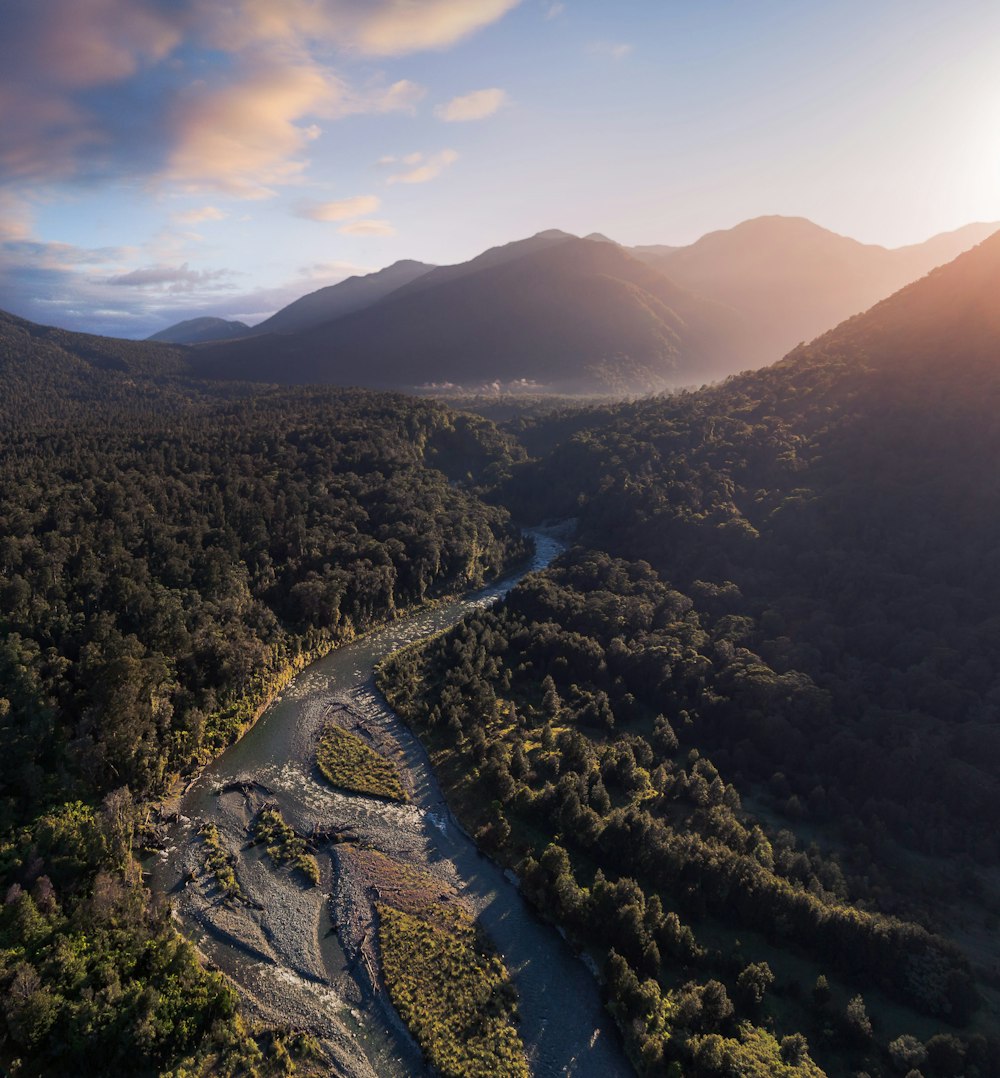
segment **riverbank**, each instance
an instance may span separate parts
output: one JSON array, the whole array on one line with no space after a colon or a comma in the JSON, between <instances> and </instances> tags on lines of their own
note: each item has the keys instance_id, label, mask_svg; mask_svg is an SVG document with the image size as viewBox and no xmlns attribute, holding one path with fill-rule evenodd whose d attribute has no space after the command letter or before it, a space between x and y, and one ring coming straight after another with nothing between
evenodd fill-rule
<instances>
[{"instance_id":1,"label":"riverbank","mask_svg":"<svg viewBox=\"0 0 1000 1078\"><path fill-rule=\"evenodd\" d=\"M370 912L356 894L349 902L350 872L335 867L337 844L318 842L314 851L320 867L320 884L313 889L271 864L259 849L247 848L247 831L255 802L237 788L221 793L233 783L257 783L299 835L351 833L362 844L437 877L477 915L511 972L520 997L520 1030L534 1075L616 1076L630 1073L591 976L556 932L540 922L499 868L483 858L464 834L454 827L423 748L377 693L371 680L374 665L398 647L444 629L472 610L492 603L512 586L523 572L460 601L411 616L336 651L298 675L252 730L208 767L181 799L178 810L188 821L170 830L170 850L157 862L153 882L172 899L179 925L240 988L251 1014L273 1023L277 1018L316 1035L329 1057L332 1073L356 1077L424 1074L419 1052L401 1028L383 990L356 959L357 926ZM396 804L334 790L319 780L314 763L315 744L333 706L350 710L352 725L370 733L374 743L394 743L412 803ZM197 829L205 821L214 823L234 860L234 873L253 904L226 905L206 871ZM532 568L540 568L559 552L560 543L540 535Z\"/></svg>"}]
</instances>

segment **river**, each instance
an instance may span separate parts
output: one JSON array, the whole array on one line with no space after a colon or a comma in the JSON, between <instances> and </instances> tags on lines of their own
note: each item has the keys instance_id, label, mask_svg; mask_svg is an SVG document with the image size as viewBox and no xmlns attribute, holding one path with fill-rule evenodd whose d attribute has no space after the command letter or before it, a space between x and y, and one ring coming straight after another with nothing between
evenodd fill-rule
<instances>
[{"instance_id":1,"label":"river","mask_svg":"<svg viewBox=\"0 0 1000 1078\"><path fill-rule=\"evenodd\" d=\"M562 550L562 543L550 534L532 531L537 550L530 566L469 596L400 619L333 652L302 671L249 731L198 776L179 801L179 821L168 830L166 848L151 865L152 886L169 898L180 929L237 984L252 1018L311 1031L330 1057L332 1073L351 1078L401 1078L428 1073L417 1048L362 960L358 945L368 927L355 917L360 902L335 846L319 846L320 887L305 887L286 872L277 872L257 847L247 847L247 827L260 800L277 801L286 821L302 834L332 827L353 832L363 843L439 876L472 907L512 973L520 998L520 1030L535 1077L613 1078L632 1074L591 973L552 926L542 923L500 868L481 855L452 818L423 748L378 693L372 676L377 663L400 647L447 628L472 611L496 603L528 572L543 568ZM358 729L394 749L413 799L408 805L394 804L333 790L319 779L314 765L315 741L333 708L347 712ZM203 822L213 822L231 855L246 904L223 903L206 868L198 830Z\"/></svg>"}]
</instances>

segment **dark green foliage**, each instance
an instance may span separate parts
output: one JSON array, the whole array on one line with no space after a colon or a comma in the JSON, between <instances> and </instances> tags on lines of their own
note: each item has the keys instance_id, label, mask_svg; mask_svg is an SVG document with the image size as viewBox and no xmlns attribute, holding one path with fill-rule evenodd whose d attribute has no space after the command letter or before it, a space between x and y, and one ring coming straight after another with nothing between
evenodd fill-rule
<instances>
[{"instance_id":1,"label":"dark green foliage","mask_svg":"<svg viewBox=\"0 0 1000 1078\"><path fill-rule=\"evenodd\" d=\"M121 861L120 841L129 828L130 797L114 796L98 813L78 803L42 816L2 851L10 884L0 914L0 980L5 985L3 1010L9 1053L39 1062L43 1073L90 1074L149 1073L207 1043L215 1023L231 1026L237 998L219 975L204 972L192 947L177 936L164 909L153 906L135 880L135 868L127 852Z\"/></svg>"},{"instance_id":2,"label":"dark green foliage","mask_svg":"<svg viewBox=\"0 0 1000 1078\"><path fill-rule=\"evenodd\" d=\"M396 707L428 739L457 808L483 843L519 868L526 895L588 946L614 950L616 975L609 975L609 1000L645 1072L656 1075L672 1059L705 1072L710 1057L755 1058L762 1075L774 1056L788 1066L812 1067L806 1048L790 1040L781 1056L779 1041L736 1029L739 1020L761 1021L778 986L768 961L733 961L705 947L699 931L757 932L774 948L834 971L847 984L878 987L916 1010L962 1023L977 1002L968 963L956 948L916 923L871 910L870 856L832 856L802 845L787 831L768 834L715 762L696 748L702 730L763 708L774 719L824 721L830 698L803 674L779 673L758 654L731 644L732 634L743 630L716 589L692 588L689 596L664 583L648 566L577 549L544 574L526 578L499 608L476 615L444 637L394 656L380 671L381 684ZM862 1023L844 1020L839 1036L860 1049ZM827 1019L812 1017L806 1002L797 1020L818 1035ZM699 979L682 984L682 970Z\"/></svg>"},{"instance_id":3,"label":"dark green foliage","mask_svg":"<svg viewBox=\"0 0 1000 1078\"><path fill-rule=\"evenodd\" d=\"M305 660L423 600L475 586L526 552L503 511L486 507L458 484L476 469L502 477L511 445L484 421L451 415L435 404L377 395L307 391L226 402L230 389L211 396L155 367L170 349L68 335L0 319L0 380L13 421L0 423L0 896L11 895L0 926L0 992L6 1000L0 1058L22 1058L26 1073L154 1073L183 1063L187 1074L270 1066L235 1016L233 994L200 966L138 881L131 850L143 820L142 803L235 737ZM225 853L207 834L207 855L222 891L237 900L240 891ZM116 792L100 815L87 808L126 784L136 799ZM314 880L316 863L299 849L292 859ZM273 834L268 842L281 854L290 844ZM289 1054L280 1036L266 1052Z\"/></svg>"},{"instance_id":4,"label":"dark green foliage","mask_svg":"<svg viewBox=\"0 0 1000 1078\"><path fill-rule=\"evenodd\" d=\"M454 420L438 406L395 398L325 392L226 406L200 406L192 414L154 421L119 413L46 434L7 432L0 440L0 696L9 701L0 712L0 823L10 823L57 791L83 793L126 783L140 796L161 790L171 773L233 738L281 674L313 654L429 597L478 584L523 550L501 511L483 507L428 464L452 470L468 467L467 445L485 425ZM502 459L503 442L482 439L481 456Z\"/></svg>"}]
</instances>

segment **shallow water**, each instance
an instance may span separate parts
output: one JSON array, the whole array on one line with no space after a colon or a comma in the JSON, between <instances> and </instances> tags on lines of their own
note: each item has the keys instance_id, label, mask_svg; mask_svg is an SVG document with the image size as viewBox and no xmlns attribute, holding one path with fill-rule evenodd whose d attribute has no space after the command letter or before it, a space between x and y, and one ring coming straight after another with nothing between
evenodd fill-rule
<instances>
[{"instance_id":1,"label":"shallow water","mask_svg":"<svg viewBox=\"0 0 1000 1078\"><path fill-rule=\"evenodd\" d=\"M339 1045L338 1070L346 1075L412 1075L424 1071L412 1042L400 1028L384 997L365 990L335 934L329 931L328 893L334 889L329 856L319 853L325 884L306 893L240 848L245 820L240 801L218 796L220 786L250 779L265 786L289 823L302 833L332 825L352 828L366 844L446 876L476 911L515 979L520 997L521 1031L534 1075L604 1078L632 1074L610 1021L601 1008L595 979L554 929L539 920L501 869L480 855L450 814L424 751L379 694L372 681L374 665L400 647L447 628L475 609L489 606L508 592L527 572L543 568L562 550L560 541L535 532L536 554L529 567L468 597L407 617L333 652L301 672L250 731L203 772L181 799L180 813L193 822L172 828L169 854L160 858L153 873L154 886L173 897L182 929L250 995L281 1009L283 990L293 1015L333 1020L337 1028L325 1042ZM413 796L411 805L398 805L336 791L317 780L313 761L315 740L332 703L346 704L371 729L380 729L398 744ZM264 909L244 918L243 930L260 938L264 955L255 965L246 948L213 928L216 918L232 916L179 883L186 871L198 868L197 822L207 818L221 826L238 855L237 875Z\"/></svg>"}]
</instances>

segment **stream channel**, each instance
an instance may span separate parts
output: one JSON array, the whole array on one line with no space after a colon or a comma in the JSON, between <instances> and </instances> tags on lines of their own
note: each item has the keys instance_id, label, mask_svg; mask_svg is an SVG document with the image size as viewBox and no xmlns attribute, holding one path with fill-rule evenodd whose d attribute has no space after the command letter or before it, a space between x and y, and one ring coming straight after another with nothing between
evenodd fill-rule
<instances>
[{"instance_id":1,"label":"stream channel","mask_svg":"<svg viewBox=\"0 0 1000 1078\"><path fill-rule=\"evenodd\" d=\"M474 911L509 968L519 992L520 1030L534 1077L612 1078L633 1074L612 1023L601 1005L594 975L554 928L543 923L523 899L510 875L480 854L452 817L421 745L374 687L374 667L394 650L450 627L473 610L495 604L527 573L544 568L563 548L561 541L545 532L531 532L537 548L530 566L467 597L407 616L336 650L304 669L250 730L198 776L177 802L178 818L167 830L165 848L150 865L152 886L168 898L179 927L238 987L249 1015L265 1023L310 1031L329 1057L331 1073L352 1078L408 1078L429 1073L418 1048L394 1011L370 957L372 945L371 903L331 842L317 844L320 886L308 887L286 869L276 870L260 846L249 847L247 829L261 803L277 803L285 819L301 836L329 830L352 833L360 843L434 875ZM315 764L315 744L325 723L332 717L392 754L412 797L406 805L333 790L319 776ZM217 825L222 845L231 853L245 903L225 903L205 865L206 850L197 833L206 821Z\"/></svg>"}]
</instances>

